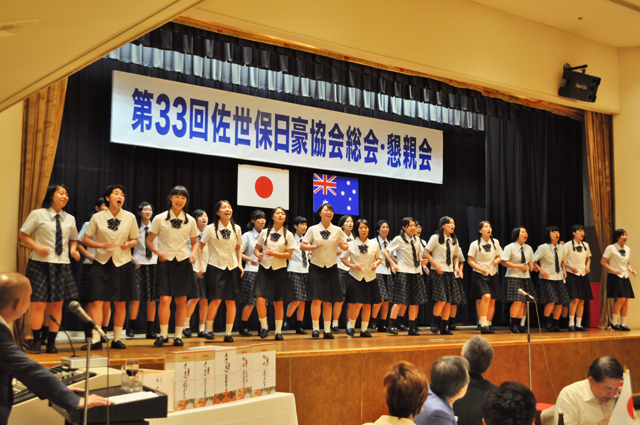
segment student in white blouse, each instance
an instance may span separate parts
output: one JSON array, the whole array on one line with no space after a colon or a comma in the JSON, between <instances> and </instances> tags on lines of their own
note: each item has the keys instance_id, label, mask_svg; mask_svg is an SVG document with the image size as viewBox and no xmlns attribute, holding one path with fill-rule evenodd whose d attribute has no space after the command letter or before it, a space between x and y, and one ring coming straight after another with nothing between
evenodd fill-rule
<instances>
[{"instance_id":1,"label":"student in white blouse","mask_svg":"<svg viewBox=\"0 0 640 425\"><path fill-rule=\"evenodd\" d=\"M526 308L525 304L526 300L525 296L518 293L518 290L521 289L535 298L537 297L534 286L530 278L530 272L536 270L536 265L534 261L534 254L532 249L529 245L525 243L528 238L528 233L524 227L517 227L512 230L511 238L513 242L506 246L501 255L501 264L508 269L505 275L504 285L505 301L512 302L510 309L510 323L509 328L512 333L527 333L527 329L520 322L525 313Z\"/></svg>"},{"instance_id":2,"label":"student in white blouse","mask_svg":"<svg viewBox=\"0 0 640 425\"><path fill-rule=\"evenodd\" d=\"M175 329L173 346L183 346L182 336L185 319L187 315L187 298L193 294L192 266L196 259L198 247L197 242L198 234L196 220L185 212L189 198L189 194L185 186L176 186L169 191L169 210L154 217L146 246L158 255L157 273L156 278L160 302L158 310L158 314L160 325L160 334L154 343L155 347L162 347L164 343L168 341L168 334L171 300L174 299L176 305L175 314ZM154 239L158 237L158 248L154 244ZM191 243L191 251L188 245L189 238Z\"/></svg>"},{"instance_id":3,"label":"student in white blouse","mask_svg":"<svg viewBox=\"0 0 640 425\"><path fill-rule=\"evenodd\" d=\"M293 234L287 230L286 222L287 214L283 208L277 207L272 211L270 225L261 232L254 250L254 255L260 260L260 264L253 295L256 295L258 313L261 326L259 336L264 339L268 334L267 313L266 300L272 301L275 311L275 340L282 341L282 326L284 315L283 301L290 296L291 292L287 272L287 260L290 259L295 245Z\"/></svg>"},{"instance_id":4,"label":"student in white blouse","mask_svg":"<svg viewBox=\"0 0 640 425\"><path fill-rule=\"evenodd\" d=\"M337 263L337 248L344 250L348 249L344 232L338 227L330 223L335 213L333 208L329 203L324 203L319 208L317 213L321 219L321 223L311 226L303 238L300 249L304 251L315 251L310 261L308 283L308 294L307 298L312 300L311 311L313 328L312 337L319 338L319 320L321 307L324 320L324 330L323 339L334 339L331 330L332 307L333 303L342 301L343 297L342 289L340 284Z\"/></svg>"},{"instance_id":5,"label":"student in white blouse","mask_svg":"<svg viewBox=\"0 0 640 425\"><path fill-rule=\"evenodd\" d=\"M77 287L70 264L69 255L79 262L81 256L77 251L77 243L78 235L75 218L62 210L67 204L69 197L67 190L63 185L50 185L40 208L31 212L20 230L20 238L23 244L32 249L25 274L30 281L32 289L31 298L31 325L33 337L29 352L36 354L42 352L40 339L45 315L45 309L49 307L50 314L56 318L57 323L51 323L46 349L46 353L58 353L55 341L62 315L63 301L78 298Z\"/></svg>"},{"instance_id":6,"label":"student in white blouse","mask_svg":"<svg viewBox=\"0 0 640 425\"><path fill-rule=\"evenodd\" d=\"M628 238L627 233L624 229L616 229L613 234L614 243L606 248L601 261L601 265L608 271L607 282L607 298L615 299L612 315L611 327L617 331L630 331L630 329L626 324L626 319L628 311L628 298L634 298L634 292L629 277L629 273L636 277L636 271L631 267L630 260L630 249L626 244Z\"/></svg>"},{"instance_id":7,"label":"student in white blouse","mask_svg":"<svg viewBox=\"0 0 640 425\"><path fill-rule=\"evenodd\" d=\"M502 299L502 289L497 267L500 262L500 255L502 251L499 241L493 237L491 224L487 221L481 221L478 226L479 235L477 241L471 243L468 253L468 262L474 271L472 279L472 283L471 298L477 300L477 310L480 323L480 329L482 334L493 334L495 332L491 324L495 311L495 301Z\"/></svg>"},{"instance_id":8,"label":"student in white blouse","mask_svg":"<svg viewBox=\"0 0 640 425\"><path fill-rule=\"evenodd\" d=\"M341 262L341 258L344 251L338 248L337 253L337 262L342 290L343 292L343 300L339 302L334 303L333 308L333 319L331 329L335 333L339 332L339 319L342 312L343 303L346 296L349 268ZM343 215L340 219L338 224L344 233L346 238L347 243L353 241L355 237L352 231L354 227L354 221L351 215Z\"/></svg>"},{"instance_id":9,"label":"student in white blouse","mask_svg":"<svg viewBox=\"0 0 640 425\"><path fill-rule=\"evenodd\" d=\"M248 231L242 235L242 245L241 250L244 263L244 275L242 279L243 302L245 303L242 313L242 325L239 334L242 336L252 336L252 332L250 331L248 322L257 300L252 295L258 271L259 261L254 254L254 249L259 236L266 223L266 216L263 210L254 210L251 215L247 227Z\"/></svg>"},{"instance_id":10,"label":"student in white blouse","mask_svg":"<svg viewBox=\"0 0 640 425\"><path fill-rule=\"evenodd\" d=\"M378 332L386 332L387 328L386 324L389 307L389 298L393 284L393 280L389 262L384 255L382 261L376 270L376 277L382 302L378 304L374 304L372 310L372 320ZM376 224L376 230L377 234L374 240L379 244L381 254L390 243L387 238L390 230L387 220L379 220ZM377 319L380 313L380 320Z\"/></svg>"},{"instance_id":11,"label":"student in white blouse","mask_svg":"<svg viewBox=\"0 0 640 425\"><path fill-rule=\"evenodd\" d=\"M195 263L192 264L193 274L193 293L187 302L187 315L183 331L184 337L191 337L192 333L190 328L191 318L197 305L199 309L198 331L197 336L202 338L206 337L205 333L208 308L208 301L206 295L206 281L198 275L203 266L207 264L208 258L208 249L206 246L202 250L198 250ZM205 210L201 209L197 209L192 214L197 224L198 235L197 239L201 239L204 230L208 224L208 216ZM189 238L188 244L190 250L192 248Z\"/></svg>"},{"instance_id":12,"label":"student in white blouse","mask_svg":"<svg viewBox=\"0 0 640 425\"><path fill-rule=\"evenodd\" d=\"M231 334L236 314L236 300L240 299L242 295L241 279L244 273L241 248L242 244L241 228L234 221L232 217L233 211L230 202L221 199L214 207L214 222L206 227L200 242L201 249L208 244L209 257L206 269L207 298L209 302L206 327L206 339L213 339L213 322L217 314L220 304L224 299L226 308L226 316L224 342L234 342ZM200 276L206 271L203 267Z\"/></svg>"},{"instance_id":13,"label":"student in white blouse","mask_svg":"<svg viewBox=\"0 0 640 425\"><path fill-rule=\"evenodd\" d=\"M283 326L283 330L289 330L292 314L297 311L297 316L298 326L295 333L306 335L307 333L303 326L304 315L307 298L309 258L310 255L300 249L302 238L307 231L308 223L306 218L301 216L296 216L292 223L295 233L294 237L295 245L291 258L288 262L288 274L291 286L292 296L286 312L286 317Z\"/></svg>"},{"instance_id":14,"label":"student in white blouse","mask_svg":"<svg viewBox=\"0 0 640 425\"><path fill-rule=\"evenodd\" d=\"M541 304L545 305L544 312L544 316L546 319L545 329L550 332L561 332L558 322L563 305L569 305L570 298L563 280L566 279L566 270L564 260L564 249L559 245L560 234L558 226L548 226L545 232L545 243L539 246L534 255L534 260L540 273L538 277L536 291L539 297L537 301Z\"/></svg>"},{"instance_id":15,"label":"student in white blouse","mask_svg":"<svg viewBox=\"0 0 640 425\"><path fill-rule=\"evenodd\" d=\"M584 308L584 302L593 298L589 277L591 258L592 254L588 243L584 242L585 231L584 226L577 224L572 227L573 240L564 244L565 258L565 264L567 271L566 285L571 299L568 314L569 318L568 327L569 331L580 331L587 332L586 328L582 326L582 319ZM565 316L564 310L562 315Z\"/></svg>"},{"instance_id":16,"label":"student in white blouse","mask_svg":"<svg viewBox=\"0 0 640 425\"><path fill-rule=\"evenodd\" d=\"M367 328L371 314L371 304L380 304L381 298L376 279L376 270L382 260L379 244L369 240L369 222L365 219L359 219L355 225L358 235L357 239L349 243L349 248L342 256L342 263L351 269L348 276L347 301L349 303L347 333L350 337L355 335L354 327L362 308L361 328L360 337L372 337Z\"/></svg>"}]
</instances>

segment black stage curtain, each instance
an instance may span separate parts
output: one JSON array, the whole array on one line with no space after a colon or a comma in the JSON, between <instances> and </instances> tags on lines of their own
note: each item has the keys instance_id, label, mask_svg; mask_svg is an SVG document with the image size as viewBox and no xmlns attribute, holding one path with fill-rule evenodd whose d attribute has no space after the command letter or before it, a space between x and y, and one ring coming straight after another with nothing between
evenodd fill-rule
<instances>
[{"instance_id":1,"label":"black stage curtain","mask_svg":"<svg viewBox=\"0 0 640 425\"><path fill-rule=\"evenodd\" d=\"M154 205L156 214L167 209L167 192L179 183L190 190L188 212L202 207L213 218L212 208L219 199L228 199L234 207L234 218L243 228L254 208L235 206L237 194L237 166L241 160L114 144L109 137L112 72L118 70L344 112L441 129L444 133L444 181L441 185L359 175L361 191L361 216L373 223L380 219L389 220L392 235L397 235L402 217L412 216L422 224L424 240L435 231L440 217L447 215L456 219L458 235L465 257L469 246L467 207L486 208L498 239L506 246L512 226L522 224L531 230L530 244L535 248L541 239L541 230L547 222L561 225L564 237L573 223L583 221L581 167L582 125L567 118L506 103L500 114L487 120L488 129L486 133L317 100L241 87L171 72L102 59L70 77L59 144L51 182L63 182L69 188L70 200L66 210L76 217L79 226L90 218L95 201L109 184L120 183L127 189L125 209L133 212L139 202L147 200ZM290 173L290 220L297 215L306 216L312 225L318 221L312 208L312 173L317 170L288 166ZM457 320L475 322L475 301L459 308ZM427 305L420 314L419 322L429 323L432 306ZM216 329L224 328L224 305L216 320ZM137 326L144 329L145 311L141 308ZM465 286L468 294L471 269L466 267ZM197 322L197 310L192 319L192 326ZM240 307L235 321L240 321Z\"/></svg>"}]
</instances>

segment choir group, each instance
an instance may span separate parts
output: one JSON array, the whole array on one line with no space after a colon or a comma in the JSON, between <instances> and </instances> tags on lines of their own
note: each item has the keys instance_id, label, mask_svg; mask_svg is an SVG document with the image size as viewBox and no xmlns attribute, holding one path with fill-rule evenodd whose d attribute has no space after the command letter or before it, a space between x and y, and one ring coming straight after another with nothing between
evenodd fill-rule
<instances>
[{"instance_id":1,"label":"choir group","mask_svg":"<svg viewBox=\"0 0 640 425\"><path fill-rule=\"evenodd\" d=\"M284 208L275 208L268 215L259 210L253 212L245 234L234 221L232 205L223 199L215 205L211 224L204 209L186 213L190 195L184 186L176 186L169 192L167 210L156 215L150 202L139 203L136 215L124 210L125 188L118 184L109 186L95 205L95 212L78 234L75 218L63 210L70 197L64 185L50 185L41 208L31 212L20 230L20 240L32 250L25 274L32 284L31 324L33 336L29 352L39 353L46 340L46 353L57 353L55 342L65 300L79 299L88 305L87 311L96 324L108 325L114 303L114 333L110 348L126 349L121 337L130 301L130 323L137 318L140 302L147 303L147 336L158 348L167 342L172 300L176 305L174 346L183 346L182 337L192 337L189 322L199 304L199 337L214 340L213 323L222 300L226 306L225 342L233 342L232 331L236 315L236 301L244 302L240 336L252 336L247 323L255 306L260 321L259 337L268 337L267 302L275 309L275 340L283 340L282 331L293 327L293 314L297 312L296 334L308 334L302 326L306 301L311 301L312 338L320 338L320 313L323 317L323 339L334 339L343 305L347 301L347 335L354 337L356 321L361 317L360 337L371 337L370 327L394 335L407 330L409 335L420 336L416 321L420 304L433 303L432 333L452 335L458 306L468 302L462 285L464 257L451 216L441 218L436 232L426 240L421 238L422 226L410 216L402 219L398 236L391 238L389 222L380 219L374 225L364 218L340 217L338 226L332 224L334 208L326 202L317 211L321 223L308 227L308 219L299 216L290 221ZM493 234L490 222L482 221L466 255L472 268L471 299L476 303L481 334L492 334L496 299L511 303L509 331L516 333L524 332L527 293L544 306L545 328L552 333L562 331L557 323L563 309L568 307L569 331L586 331L581 322L586 300L593 299L589 278L591 251L582 225L573 225L571 241L562 244L558 227L547 227L543 242L535 251L527 244L528 234L524 227L513 228L510 243L503 248ZM627 300L634 297L629 275L636 275L629 262L630 254L625 230L615 230L612 244L605 248L601 264L608 272L607 297L615 299L612 324L614 330L626 331ZM84 256L81 285L76 285L69 256L78 261ZM98 332L90 329L91 349L101 349L104 342ZM398 321L408 311L408 329ZM154 333L156 310L161 333ZM507 269L501 282L498 264ZM535 285L530 276L533 270L539 273ZM130 325L125 334L135 335Z\"/></svg>"}]
</instances>

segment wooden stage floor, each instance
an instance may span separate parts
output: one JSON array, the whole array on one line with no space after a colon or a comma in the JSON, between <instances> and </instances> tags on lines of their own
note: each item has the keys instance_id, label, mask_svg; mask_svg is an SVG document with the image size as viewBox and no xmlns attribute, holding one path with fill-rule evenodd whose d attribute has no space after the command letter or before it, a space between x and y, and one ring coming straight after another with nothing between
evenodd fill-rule
<instances>
[{"instance_id":1,"label":"wooden stage floor","mask_svg":"<svg viewBox=\"0 0 640 425\"><path fill-rule=\"evenodd\" d=\"M277 391L295 393L300 425L334 423L339 416L342 424L359 424L375 420L386 411L382 387L382 379L389 365L398 360L406 360L424 368L428 375L432 363L443 355L459 355L463 343L479 331L469 327L458 331L452 336L433 335L427 330L421 331L422 336L393 335L374 333L372 338L348 337L342 329L333 340L313 339L308 335L297 335L289 331L283 333L285 340L276 344ZM557 395L564 386L586 378L588 367L595 358L605 355L612 355L631 370L635 393L640 391L640 331L622 332L590 329L589 332L561 333L532 332L531 341L533 391L539 402L555 403ZM495 335L484 335L495 349L494 361L484 377L497 384L507 380L515 380L529 385L527 336L523 334L512 334L506 329L498 328ZM221 335L217 335L213 342L198 338L184 339L185 345L180 348L167 344L162 348L153 347L153 341L140 338L122 340L129 347L125 350L111 350L111 364L116 367L131 358L139 359L142 367L163 368L164 352L205 345L223 345ZM60 364L60 359L71 355L69 344L62 343L59 337L58 354L29 355L46 366ZM268 338L234 336L237 346L274 340L272 332ZM79 355L80 339L73 342ZM331 409L311 408L307 406L330 406ZM108 351L104 349L94 354L106 356Z\"/></svg>"}]
</instances>

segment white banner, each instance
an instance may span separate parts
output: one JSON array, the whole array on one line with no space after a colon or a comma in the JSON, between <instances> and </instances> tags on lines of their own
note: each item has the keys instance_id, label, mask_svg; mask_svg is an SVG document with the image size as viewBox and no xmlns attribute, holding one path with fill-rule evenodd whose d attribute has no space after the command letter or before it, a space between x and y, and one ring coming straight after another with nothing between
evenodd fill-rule
<instances>
[{"instance_id":1,"label":"white banner","mask_svg":"<svg viewBox=\"0 0 640 425\"><path fill-rule=\"evenodd\" d=\"M310 168L442 184L443 164L443 136L441 131L305 106L138 75L114 71L111 119L111 142L242 159Z\"/></svg>"}]
</instances>

